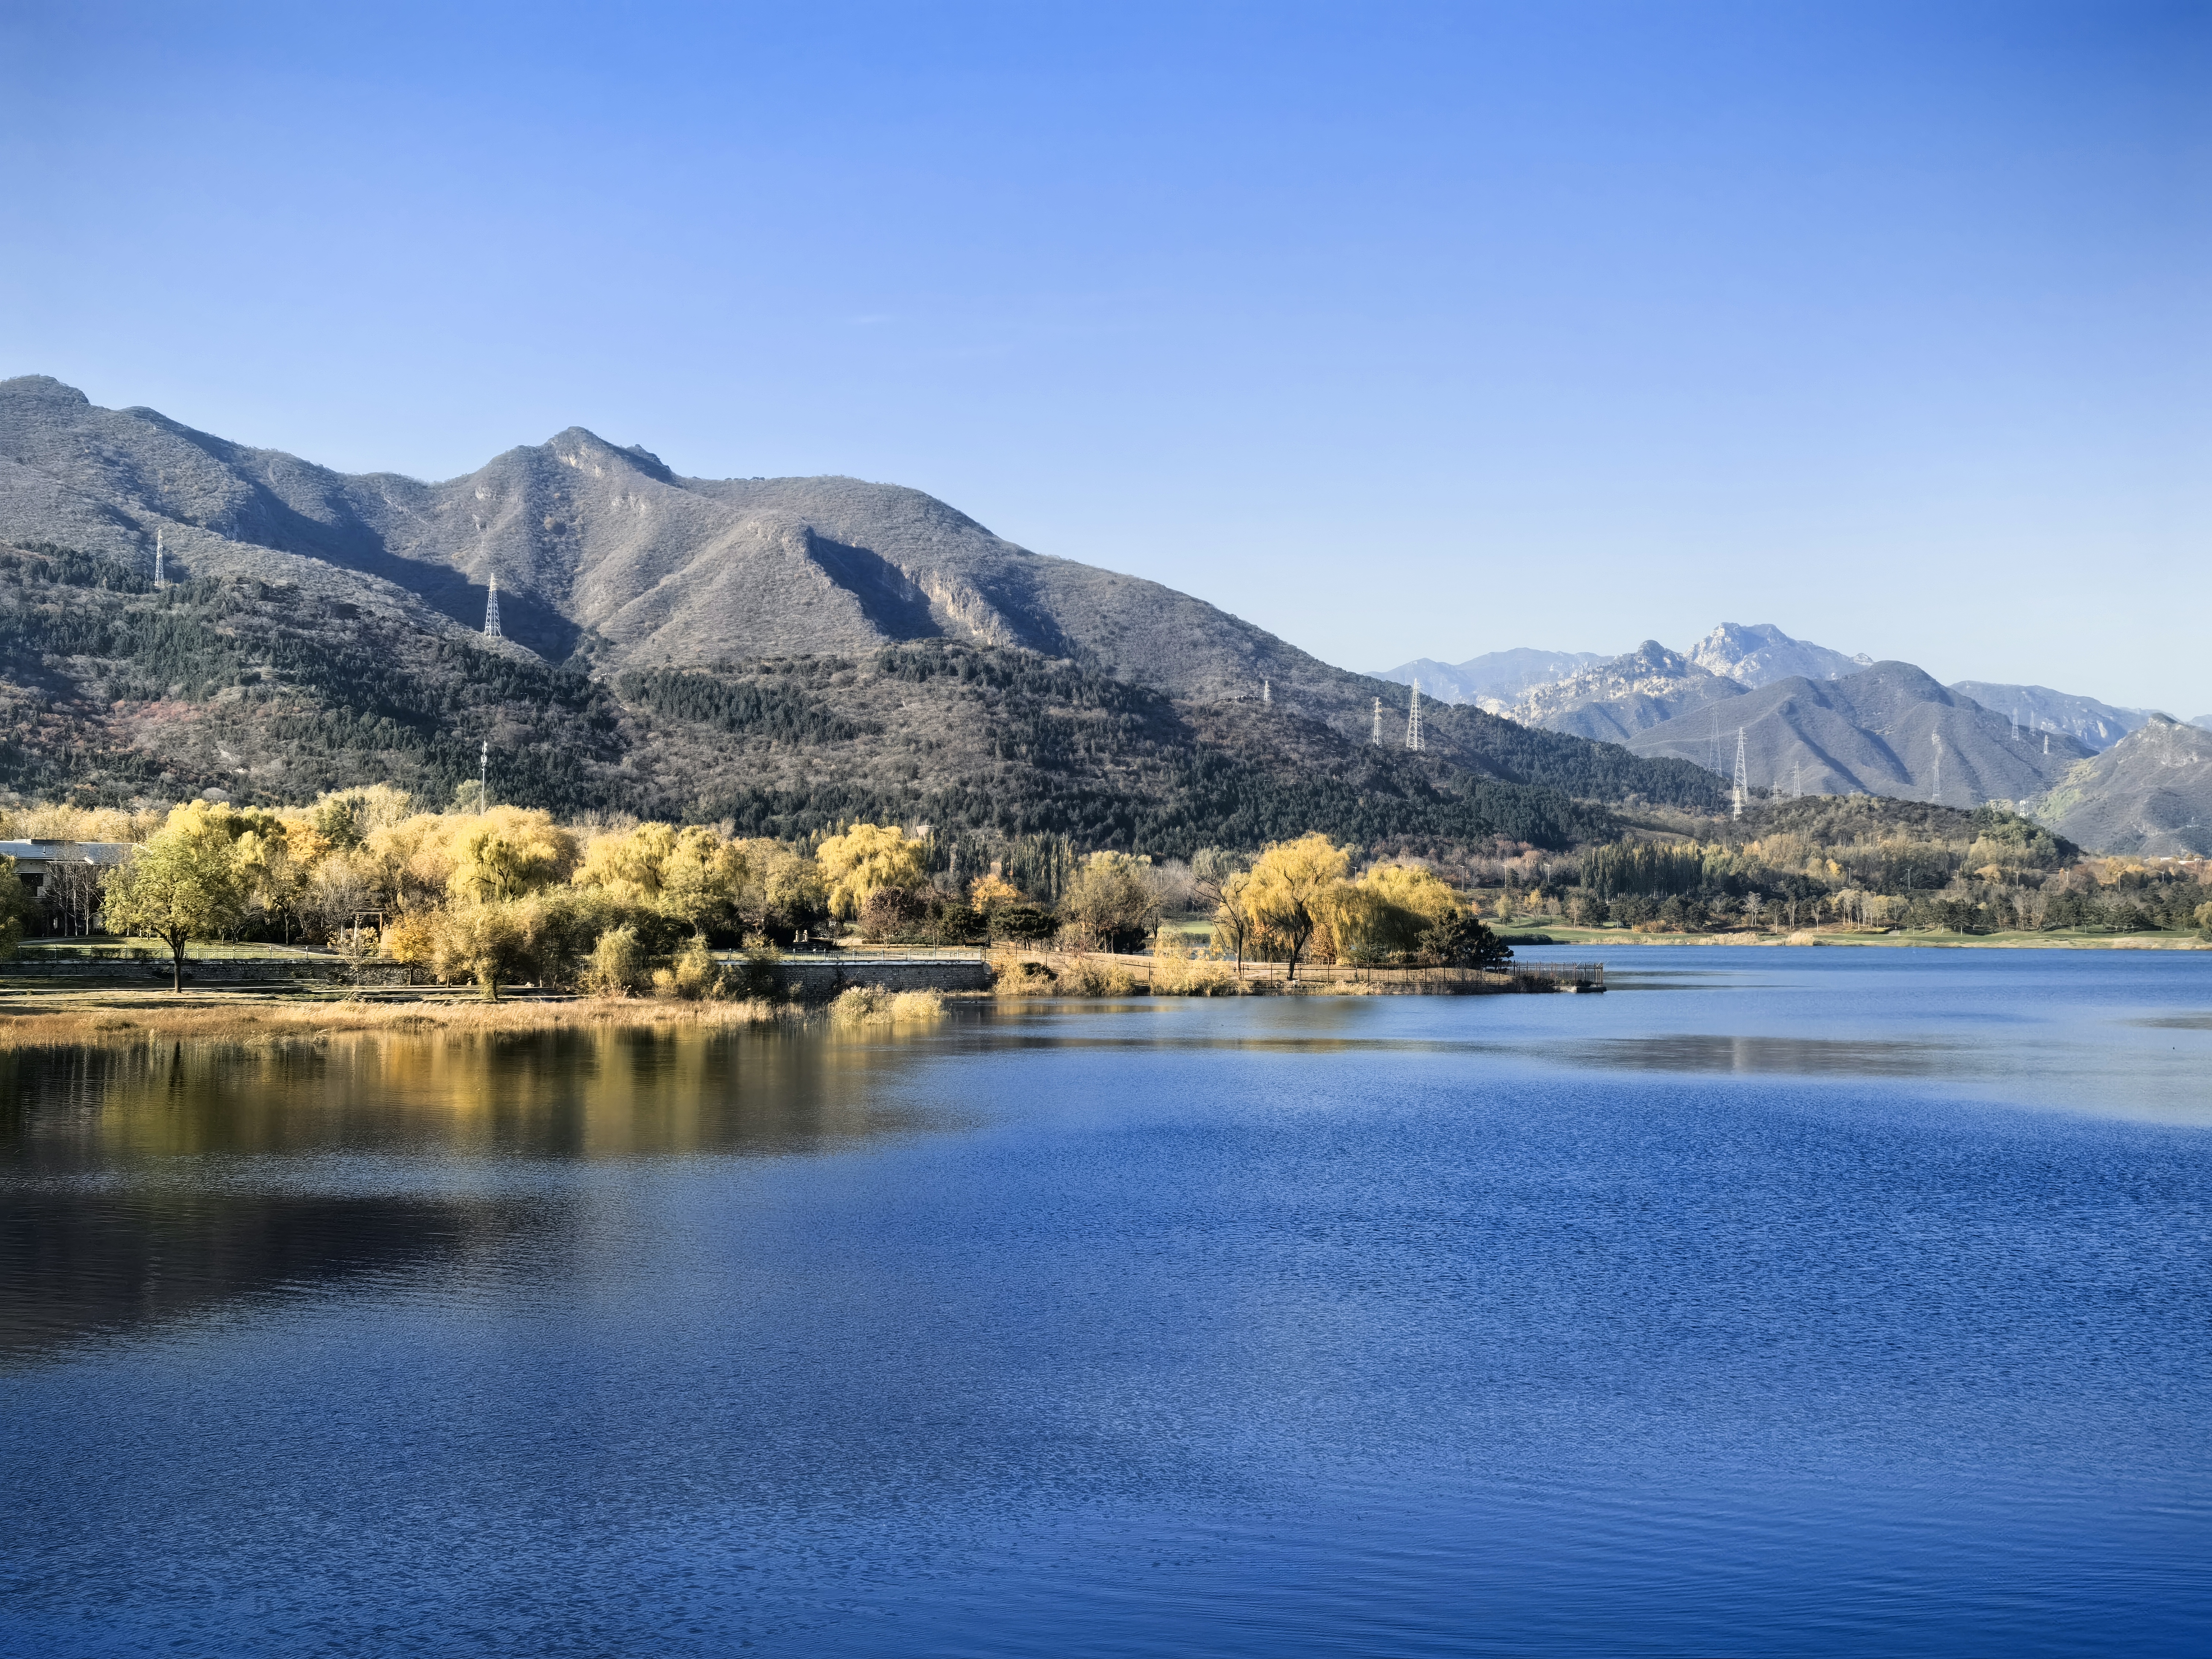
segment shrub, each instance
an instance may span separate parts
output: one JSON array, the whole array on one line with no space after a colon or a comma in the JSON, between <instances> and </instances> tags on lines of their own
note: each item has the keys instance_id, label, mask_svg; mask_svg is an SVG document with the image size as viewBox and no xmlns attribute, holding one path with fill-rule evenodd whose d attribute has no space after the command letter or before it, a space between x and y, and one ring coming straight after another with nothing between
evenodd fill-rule
<instances>
[{"instance_id":1,"label":"shrub","mask_svg":"<svg viewBox=\"0 0 2212 1659\"><path fill-rule=\"evenodd\" d=\"M1133 971L1122 963L1079 957L1059 975L1057 994L1081 997L1120 997L1139 994L1143 987Z\"/></svg>"},{"instance_id":2,"label":"shrub","mask_svg":"<svg viewBox=\"0 0 2212 1659\"><path fill-rule=\"evenodd\" d=\"M1186 942L1177 939L1155 950L1150 984L1154 994L1207 996L1237 994L1239 984L1230 963L1194 953Z\"/></svg>"},{"instance_id":3,"label":"shrub","mask_svg":"<svg viewBox=\"0 0 2212 1659\"><path fill-rule=\"evenodd\" d=\"M694 938L677 956L670 967L654 971L652 981L656 995L696 1001L721 994L721 970L702 940Z\"/></svg>"},{"instance_id":4,"label":"shrub","mask_svg":"<svg viewBox=\"0 0 2212 1659\"><path fill-rule=\"evenodd\" d=\"M994 988L1000 995L1028 996L1052 994L1057 988L1058 976L1049 966L1039 961L1021 959L1003 959L994 962L993 968Z\"/></svg>"},{"instance_id":5,"label":"shrub","mask_svg":"<svg viewBox=\"0 0 2212 1659\"><path fill-rule=\"evenodd\" d=\"M613 997L633 995L643 990L651 982L644 947L635 927L626 924L603 932L592 949L583 981L586 988L596 995Z\"/></svg>"},{"instance_id":6,"label":"shrub","mask_svg":"<svg viewBox=\"0 0 2212 1659\"><path fill-rule=\"evenodd\" d=\"M1052 911L1033 904L1011 903L999 905L988 914L988 933L991 941L1036 945L1052 939L1059 929L1059 920Z\"/></svg>"},{"instance_id":7,"label":"shrub","mask_svg":"<svg viewBox=\"0 0 2212 1659\"><path fill-rule=\"evenodd\" d=\"M893 993L880 986L854 987L842 993L831 1004L830 1012L832 1024L845 1024L915 1023L942 1018L945 1011L942 996L935 991L925 990Z\"/></svg>"}]
</instances>

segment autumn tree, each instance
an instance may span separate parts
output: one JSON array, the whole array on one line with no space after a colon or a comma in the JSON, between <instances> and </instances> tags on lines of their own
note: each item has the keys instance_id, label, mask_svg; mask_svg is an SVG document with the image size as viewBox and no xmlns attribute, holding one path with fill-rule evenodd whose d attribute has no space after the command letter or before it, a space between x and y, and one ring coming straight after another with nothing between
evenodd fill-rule
<instances>
[{"instance_id":1,"label":"autumn tree","mask_svg":"<svg viewBox=\"0 0 2212 1659\"><path fill-rule=\"evenodd\" d=\"M1283 949L1289 964L1288 977L1295 981L1299 958L1316 932L1326 921L1349 866L1350 849L1339 847L1323 835L1315 831L1291 842L1273 843L1262 851L1251 872L1250 899L1254 916L1271 942Z\"/></svg>"},{"instance_id":2,"label":"autumn tree","mask_svg":"<svg viewBox=\"0 0 2212 1659\"><path fill-rule=\"evenodd\" d=\"M188 942L218 939L234 931L244 916L247 895L237 866L233 813L202 801L177 807L164 828L131 854L108 878L105 908L109 928L117 933L149 935L161 939L173 951L173 988L181 993L183 964Z\"/></svg>"},{"instance_id":3,"label":"autumn tree","mask_svg":"<svg viewBox=\"0 0 2212 1659\"><path fill-rule=\"evenodd\" d=\"M1133 949L1158 921L1160 905L1148 860L1109 851L1093 853L1079 866L1066 884L1059 907L1064 929L1083 948Z\"/></svg>"},{"instance_id":4,"label":"autumn tree","mask_svg":"<svg viewBox=\"0 0 2212 1659\"><path fill-rule=\"evenodd\" d=\"M822 842L816 855L831 914L842 921L855 917L872 893L885 888L912 890L927 884L927 842L908 837L900 827L860 823Z\"/></svg>"},{"instance_id":5,"label":"autumn tree","mask_svg":"<svg viewBox=\"0 0 2212 1659\"><path fill-rule=\"evenodd\" d=\"M549 812L503 806L461 822L453 842L449 890L453 896L481 902L516 899L568 878L577 862L576 842L569 832L554 823Z\"/></svg>"},{"instance_id":6,"label":"autumn tree","mask_svg":"<svg viewBox=\"0 0 2212 1659\"><path fill-rule=\"evenodd\" d=\"M1234 871L1221 878L1216 889L1219 896L1212 916L1217 939L1225 937L1233 948L1236 964L1240 973L1247 952L1257 940L1260 922L1254 908L1254 881L1250 872Z\"/></svg>"}]
</instances>

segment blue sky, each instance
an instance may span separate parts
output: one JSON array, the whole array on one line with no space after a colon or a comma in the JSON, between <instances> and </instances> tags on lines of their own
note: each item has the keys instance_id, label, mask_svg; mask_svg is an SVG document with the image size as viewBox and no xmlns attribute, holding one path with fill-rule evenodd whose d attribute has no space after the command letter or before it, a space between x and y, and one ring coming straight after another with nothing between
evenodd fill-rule
<instances>
[{"instance_id":1,"label":"blue sky","mask_svg":"<svg viewBox=\"0 0 2212 1659\"><path fill-rule=\"evenodd\" d=\"M148 404L196 425L345 468L449 476L575 422L701 475L845 472L926 488L1028 546L1170 581L1353 668L1528 644L1610 651L1653 635L1678 647L1723 617L1921 664L1944 678L2027 679L2194 715L2212 701L2212 5L1987 3L987 7L52 7L0 2L0 372L56 374L106 404Z\"/></svg>"}]
</instances>

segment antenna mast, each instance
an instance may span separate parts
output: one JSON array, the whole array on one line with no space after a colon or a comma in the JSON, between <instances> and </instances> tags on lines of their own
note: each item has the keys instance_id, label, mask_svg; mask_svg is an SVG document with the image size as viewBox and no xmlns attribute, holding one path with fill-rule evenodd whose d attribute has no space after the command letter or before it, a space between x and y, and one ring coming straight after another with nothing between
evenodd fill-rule
<instances>
[{"instance_id":1,"label":"antenna mast","mask_svg":"<svg viewBox=\"0 0 2212 1659\"><path fill-rule=\"evenodd\" d=\"M1424 748L1421 720L1419 683L1417 677L1412 683L1408 723L1406 746L1409 750L1419 751Z\"/></svg>"},{"instance_id":2,"label":"antenna mast","mask_svg":"<svg viewBox=\"0 0 2212 1659\"><path fill-rule=\"evenodd\" d=\"M486 638L498 639L502 637L499 609L496 576L495 573L489 580L486 614L483 632Z\"/></svg>"},{"instance_id":3,"label":"antenna mast","mask_svg":"<svg viewBox=\"0 0 2212 1659\"><path fill-rule=\"evenodd\" d=\"M480 750L480 784L479 804L480 814L488 812L489 805L488 790L488 771L489 742L487 738L483 742Z\"/></svg>"},{"instance_id":4,"label":"antenna mast","mask_svg":"<svg viewBox=\"0 0 2212 1659\"><path fill-rule=\"evenodd\" d=\"M1744 727L1740 727L1735 757L1733 790L1733 818L1738 820L1741 817L1747 793L1747 775Z\"/></svg>"}]
</instances>

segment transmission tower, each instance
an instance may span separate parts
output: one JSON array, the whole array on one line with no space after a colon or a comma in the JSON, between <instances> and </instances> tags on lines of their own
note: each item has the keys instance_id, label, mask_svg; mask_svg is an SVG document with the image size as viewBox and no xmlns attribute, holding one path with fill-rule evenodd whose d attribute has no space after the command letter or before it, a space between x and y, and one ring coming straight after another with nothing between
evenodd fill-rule
<instances>
[{"instance_id":1,"label":"transmission tower","mask_svg":"<svg viewBox=\"0 0 2212 1659\"><path fill-rule=\"evenodd\" d=\"M488 812L489 805L488 788L488 771L489 744L487 739L483 742L480 750L480 783L479 806L480 813Z\"/></svg>"},{"instance_id":2,"label":"transmission tower","mask_svg":"<svg viewBox=\"0 0 2212 1659\"><path fill-rule=\"evenodd\" d=\"M1420 696L1419 681L1416 678L1412 683L1406 746L1410 750L1419 751L1424 748L1420 710Z\"/></svg>"},{"instance_id":3,"label":"transmission tower","mask_svg":"<svg viewBox=\"0 0 2212 1659\"><path fill-rule=\"evenodd\" d=\"M1935 733L1930 735L1935 751L1933 788L1931 799L1940 805L1942 793L1941 768L1942 744L1940 733Z\"/></svg>"},{"instance_id":4,"label":"transmission tower","mask_svg":"<svg viewBox=\"0 0 2212 1659\"><path fill-rule=\"evenodd\" d=\"M495 573L489 580L486 614L483 632L487 638L498 639L502 637L500 617Z\"/></svg>"},{"instance_id":5,"label":"transmission tower","mask_svg":"<svg viewBox=\"0 0 2212 1659\"><path fill-rule=\"evenodd\" d=\"M1747 793L1747 772L1744 728L1740 727L1735 757L1733 791L1733 818L1741 820Z\"/></svg>"},{"instance_id":6,"label":"transmission tower","mask_svg":"<svg viewBox=\"0 0 2212 1659\"><path fill-rule=\"evenodd\" d=\"M1263 678L1262 695L1262 701L1263 706L1271 706L1272 702L1271 682Z\"/></svg>"},{"instance_id":7,"label":"transmission tower","mask_svg":"<svg viewBox=\"0 0 2212 1659\"><path fill-rule=\"evenodd\" d=\"M1802 759L1796 763L1793 773L1793 781L1792 799L1802 799Z\"/></svg>"},{"instance_id":8,"label":"transmission tower","mask_svg":"<svg viewBox=\"0 0 2212 1659\"><path fill-rule=\"evenodd\" d=\"M153 583L155 589L159 590L166 586L165 563L165 547L162 530L157 527L157 542L154 568Z\"/></svg>"},{"instance_id":9,"label":"transmission tower","mask_svg":"<svg viewBox=\"0 0 2212 1659\"><path fill-rule=\"evenodd\" d=\"M1709 770L1717 775L1720 763L1720 750L1721 738L1717 709L1716 708L1713 717L1709 757Z\"/></svg>"},{"instance_id":10,"label":"transmission tower","mask_svg":"<svg viewBox=\"0 0 2212 1659\"><path fill-rule=\"evenodd\" d=\"M1380 699L1378 696L1373 702L1373 721L1370 737L1370 744L1379 746L1382 740L1382 716Z\"/></svg>"}]
</instances>

